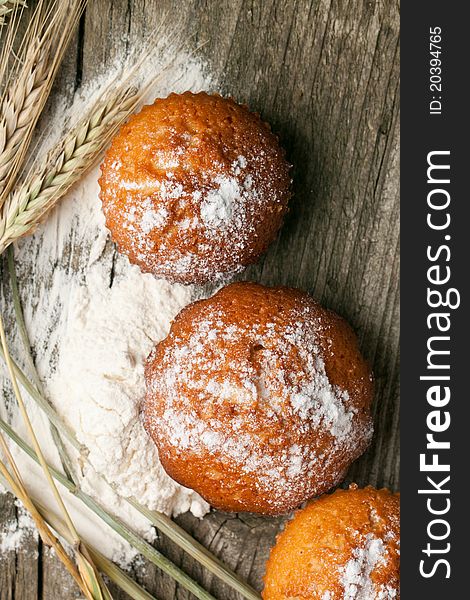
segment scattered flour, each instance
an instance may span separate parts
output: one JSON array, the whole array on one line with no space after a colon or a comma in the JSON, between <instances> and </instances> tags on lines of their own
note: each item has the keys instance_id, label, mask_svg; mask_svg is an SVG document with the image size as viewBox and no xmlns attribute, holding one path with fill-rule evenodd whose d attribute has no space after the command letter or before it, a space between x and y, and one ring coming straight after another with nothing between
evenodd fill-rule
<instances>
[{"instance_id":1,"label":"scattered flour","mask_svg":"<svg viewBox=\"0 0 470 600\"><path fill-rule=\"evenodd\" d=\"M25 541L31 539L37 540L38 536L34 522L29 514L17 499L15 503L18 510L16 518L4 524L0 529L0 561L9 552L19 550Z\"/></svg>"},{"instance_id":2,"label":"scattered flour","mask_svg":"<svg viewBox=\"0 0 470 600\"><path fill-rule=\"evenodd\" d=\"M89 450L88 459L96 471L105 475L107 481L114 484L122 496L134 496L150 508L170 513L179 513L191 509L200 516L206 511L192 492L183 489L168 478L160 465L155 447L148 439L140 420L139 402L145 392L143 364L156 341L165 337L170 321L181 308L190 301L192 290L179 286L174 286L142 274L119 257L115 262L113 283L110 287L108 264L97 261L90 265L86 273L86 285L73 285L69 291L70 306L59 351L57 368L46 384L52 399L67 399L61 406L61 414L77 433L79 439ZM82 209L86 211L87 199L83 197ZM96 202L87 208L95 210Z\"/></svg>"},{"instance_id":3,"label":"scattered flour","mask_svg":"<svg viewBox=\"0 0 470 600\"><path fill-rule=\"evenodd\" d=\"M198 495L172 481L162 469L153 443L144 431L139 414L139 406L144 393L143 363L156 341L165 336L173 316L199 292L193 288L171 285L143 274L125 258L116 254L105 229L98 193L98 169L94 169L73 189L32 237L20 242L14 249L25 317L39 373L49 399L89 452L87 461L81 461L70 446L70 451L75 458L81 488L151 541L156 535L149 522L122 499L133 495L147 507L175 515L189 510L201 518L210 508ZM120 564L127 565L137 553L70 494L65 493L66 502L78 529L86 540ZM213 82L205 73L204 65L178 49L176 58L152 92L154 96L163 96L172 91L211 89ZM38 468L17 448L12 445L15 458L26 473L30 491L43 502L55 507ZM48 460L60 469L60 461L51 437L48 423L40 409L26 397L35 429ZM27 436L11 396L2 363L0 367L0 384L7 397L0 411L20 434ZM1 546L19 544L26 517L21 517L17 529L9 531ZM165 55L145 69L159 73L163 64L175 58L175 51L167 46ZM21 362L22 350L17 339L11 339L14 356ZM104 78L89 85L83 96L88 96L102 85ZM151 215L152 219L165 219L165 214ZM62 124L63 120L59 110L56 123Z\"/></svg>"}]
</instances>

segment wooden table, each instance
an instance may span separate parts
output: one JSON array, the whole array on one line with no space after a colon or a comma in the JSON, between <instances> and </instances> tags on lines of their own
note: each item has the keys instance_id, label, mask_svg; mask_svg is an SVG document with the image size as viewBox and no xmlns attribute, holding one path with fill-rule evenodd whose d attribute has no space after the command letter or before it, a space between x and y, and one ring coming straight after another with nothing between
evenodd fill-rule
<instances>
[{"instance_id":1,"label":"wooden table","mask_svg":"<svg viewBox=\"0 0 470 600\"><path fill-rule=\"evenodd\" d=\"M399 461L398 413L398 344L399 338L398 263L399 73L399 7L396 0L220 0L91 0L66 59L53 93L63 93L64 86L90 79L104 63L122 55L161 21L163 13L182 22L193 47L203 44L199 50L221 82L220 92L247 103L273 125L293 164L294 192L291 210L278 240L259 264L249 269L243 276L269 284L286 284L306 289L349 320L358 333L364 353L373 365L376 379L375 438L368 452L351 467L347 481L397 488ZM213 512L200 521L186 514L177 521L260 590L265 561L282 520ZM18 553L10 552L0 558L0 600L70 599L80 596L54 556L31 538ZM222 600L237 597L161 536L156 546ZM161 600L190 598L188 594L150 565L132 574ZM0 523L16 518L11 496L0 497Z\"/></svg>"}]
</instances>

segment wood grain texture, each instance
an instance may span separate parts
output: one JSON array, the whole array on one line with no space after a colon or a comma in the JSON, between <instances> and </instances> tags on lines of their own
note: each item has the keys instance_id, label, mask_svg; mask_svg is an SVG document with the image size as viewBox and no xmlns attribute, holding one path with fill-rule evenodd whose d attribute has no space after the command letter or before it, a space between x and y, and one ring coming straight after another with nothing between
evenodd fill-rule
<instances>
[{"instance_id":1,"label":"wood grain texture","mask_svg":"<svg viewBox=\"0 0 470 600\"><path fill-rule=\"evenodd\" d=\"M264 258L242 276L268 284L287 284L305 289L349 320L360 337L362 349L375 370L376 388L374 411L376 435L368 452L352 466L347 481L398 488L399 450L398 417L398 352L399 328L398 271L399 216L398 195L399 143L398 56L399 8L395 0L222 0L125 0L91 1L53 92L57 98L67 90L71 99L74 86L93 77L103 66L127 53L166 16L182 24L189 48L196 48L220 82L220 91L248 104L273 125L293 165L294 195L290 212L279 237ZM283 520L213 512L201 521L187 514L176 519L192 534L260 590L268 551ZM37 545L0 557L0 600L71 599L79 596L55 558L41 547L39 561L35 557ZM155 545L221 600L238 598L161 535ZM187 599L191 596L150 565L133 571L133 576L160 600ZM0 498L0 524L16 516L10 497Z\"/></svg>"}]
</instances>

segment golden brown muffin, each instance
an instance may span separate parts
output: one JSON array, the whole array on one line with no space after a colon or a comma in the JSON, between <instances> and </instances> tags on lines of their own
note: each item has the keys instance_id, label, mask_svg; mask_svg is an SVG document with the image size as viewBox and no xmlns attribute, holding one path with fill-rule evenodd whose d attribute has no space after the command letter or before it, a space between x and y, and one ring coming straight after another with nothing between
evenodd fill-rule
<instances>
[{"instance_id":1,"label":"golden brown muffin","mask_svg":"<svg viewBox=\"0 0 470 600\"><path fill-rule=\"evenodd\" d=\"M259 116L231 99L205 93L186 93L157 100L131 117L114 139L103 161L100 181L102 206L110 232L119 249L144 271L174 282L189 283L203 283L240 270L257 259L274 239L287 210L290 184L289 166L275 136Z\"/></svg>"},{"instance_id":2,"label":"golden brown muffin","mask_svg":"<svg viewBox=\"0 0 470 600\"><path fill-rule=\"evenodd\" d=\"M305 292L286 288L268 288L254 283L237 283L225 287L211 298L193 303L177 314L167 338L158 344L148 359L145 372L147 388L144 415L145 426L158 447L161 463L170 476L183 485L197 491L213 506L222 510L275 514L285 513L306 500L329 489L342 480L348 467L367 447L372 433L370 410L373 392L371 373L358 348L357 339L348 324L334 313L323 308Z\"/></svg>"},{"instance_id":3,"label":"golden brown muffin","mask_svg":"<svg viewBox=\"0 0 470 600\"><path fill-rule=\"evenodd\" d=\"M268 560L265 579L265 587L262 595L264 600L399 600L400 520L399 494L393 494L386 489L378 490L371 487L360 489L353 485L347 490L337 490L309 503L306 508L298 511L279 536Z\"/></svg>"}]
</instances>

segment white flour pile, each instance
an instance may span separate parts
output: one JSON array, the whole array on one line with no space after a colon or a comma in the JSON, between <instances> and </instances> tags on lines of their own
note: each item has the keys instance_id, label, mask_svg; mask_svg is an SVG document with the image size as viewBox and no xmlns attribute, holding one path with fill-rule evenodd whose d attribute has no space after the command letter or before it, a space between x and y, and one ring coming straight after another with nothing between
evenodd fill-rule
<instances>
[{"instance_id":1,"label":"white flour pile","mask_svg":"<svg viewBox=\"0 0 470 600\"><path fill-rule=\"evenodd\" d=\"M190 510L196 516L203 516L210 508L197 494L178 485L167 476L160 465L155 447L145 432L140 420L139 405L144 393L143 363L156 341L165 336L174 315L195 296L195 289L168 284L143 274L123 257L116 254L105 229L98 194L98 169L94 169L51 214L34 236L20 243L15 252L26 323L34 349L37 367L50 400L89 451L89 463L84 465L79 473L81 488L149 539L156 535L146 520L113 492L108 483L112 484L123 497L133 496L150 508L174 515ZM74 498L65 494L77 527L85 539L122 564L128 564L135 555L134 551ZM153 96L164 96L171 91L211 89L212 85L201 64L180 52L179 58L158 83ZM21 468L28 473L27 480L33 494L47 504L54 505L39 470L16 447L12 446ZM31 400L30 413L47 458L57 466L61 466L45 417ZM27 436L13 402L7 403L0 409L16 430ZM1 544L12 544L19 534L12 530ZM167 48L168 56L162 56L162 64L169 62L172 52ZM16 359L22 355L22 349L12 346ZM159 64L153 64L152 68L159 72Z\"/></svg>"}]
</instances>

